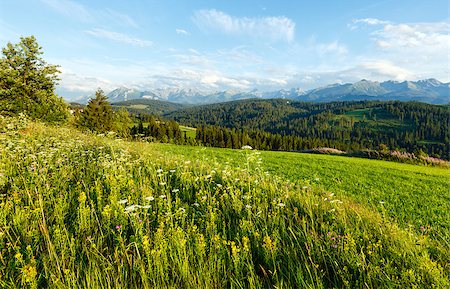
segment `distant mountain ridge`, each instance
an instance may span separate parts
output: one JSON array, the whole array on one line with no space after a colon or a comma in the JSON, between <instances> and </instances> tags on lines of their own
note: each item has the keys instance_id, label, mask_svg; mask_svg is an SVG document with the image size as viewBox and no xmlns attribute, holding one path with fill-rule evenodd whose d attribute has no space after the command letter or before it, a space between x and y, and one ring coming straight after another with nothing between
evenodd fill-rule
<instances>
[{"instance_id":1,"label":"distant mountain ridge","mask_svg":"<svg viewBox=\"0 0 450 289\"><path fill-rule=\"evenodd\" d=\"M311 90L306 92L294 99L304 101L315 101L324 102L335 101L368 100L388 100L411 101L418 101L436 104L444 104L450 102L450 83L443 83L435 79L428 79L416 81L405 81L401 82L395 81L375 82L377 81L362 80L355 83L335 84Z\"/></svg>"},{"instance_id":2,"label":"distant mountain ridge","mask_svg":"<svg viewBox=\"0 0 450 289\"><path fill-rule=\"evenodd\" d=\"M108 93L107 96L112 103L136 99L145 99L160 100L178 103L191 104L203 104L225 102L252 98L271 99L291 99L300 101L317 102L343 101L362 100L384 100L417 101L435 104L446 104L450 102L450 83L442 83L434 78L416 81L405 81L401 82L392 80L383 82L372 81L364 79L355 83L333 84L306 91L299 88L293 88L288 90L284 89L266 92L262 92L256 89L247 92L230 90L214 92L207 92L196 89L166 88L160 88L152 90L140 91L136 89L123 87L118 88ZM86 97L77 101L86 103L90 97Z\"/></svg>"}]
</instances>

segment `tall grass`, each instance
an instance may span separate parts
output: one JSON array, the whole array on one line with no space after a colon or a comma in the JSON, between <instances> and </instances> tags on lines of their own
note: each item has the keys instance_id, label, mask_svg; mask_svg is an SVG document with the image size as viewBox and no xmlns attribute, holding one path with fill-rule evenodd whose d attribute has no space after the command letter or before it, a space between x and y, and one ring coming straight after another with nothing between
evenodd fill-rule
<instances>
[{"instance_id":1,"label":"tall grass","mask_svg":"<svg viewBox=\"0 0 450 289\"><path fill-rule=\"evenodd\" d=\"M331 193L309 185L284 181L263 171L258 153L251 150L242 150L242 166L234 166L202 160L188 160L155 152L147 145L82 134L68 128L53 128L16 119L1 119L0 124L7 128L0 131L0 287L17 288L262 288L444 288L448 285L449 268L445 260L430 257L431 244L426 236L402 229L383 215L348 200L338 199Z\"/></svg>"}]
</instances>

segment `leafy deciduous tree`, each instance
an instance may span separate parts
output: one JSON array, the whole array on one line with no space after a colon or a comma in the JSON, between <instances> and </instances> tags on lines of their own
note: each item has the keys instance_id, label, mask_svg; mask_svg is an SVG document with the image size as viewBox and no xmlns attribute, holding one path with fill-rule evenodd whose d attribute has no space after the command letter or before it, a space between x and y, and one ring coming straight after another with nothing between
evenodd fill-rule
<instances>
[{"instance_id":1,"label":"leafy deciduous tree","mask_svg":"<svg viewBox=\"0 0 450 289\"><path fill-rule=\"evenodd\" d=\"M55 95L55 86L58 80L58 66L47 64L41 56L43 53L34 36L21 37L18 44L8 43L2 50L3 55L0 59L0 113L10 115L15 115L21 112L27 113L30 117L47 121L65 121L68 117L68 113L67 106L64 101Z\"/></svg>"}]
</instances>

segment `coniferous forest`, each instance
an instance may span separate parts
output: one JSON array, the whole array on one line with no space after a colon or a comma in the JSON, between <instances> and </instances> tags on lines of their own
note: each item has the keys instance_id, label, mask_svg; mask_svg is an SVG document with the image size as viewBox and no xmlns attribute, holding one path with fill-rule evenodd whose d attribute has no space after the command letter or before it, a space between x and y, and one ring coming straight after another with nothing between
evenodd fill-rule
<instances>
[{"instance_id":1,"label":"coniferous forest","mask_svg":"<svg viewBox=\"0 0 450 289\"><path fill-rule=\"evenodd\" d=\"M400 150L413 153L426 154L448 160L450 147L449 138L450 107L414 102L382 102L370 101L319 103L306 103L283 100L245 100L190 108L169 113L165 116L183 124L197 127L197 140L206 145L221 147L236 148L249 143L257 149L295 151L321 147L329 147L347 151L367 149L374 150Z\"/></svg>"}]
</instances>

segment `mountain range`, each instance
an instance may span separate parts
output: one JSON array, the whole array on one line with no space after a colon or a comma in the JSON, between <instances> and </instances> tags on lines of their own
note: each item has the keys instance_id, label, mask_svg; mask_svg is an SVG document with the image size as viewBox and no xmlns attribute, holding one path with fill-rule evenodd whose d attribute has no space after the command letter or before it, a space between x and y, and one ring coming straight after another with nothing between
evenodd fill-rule
<instances>
[{"instance_id":1,"label":"mountain range","mask_svg":"<svg viewBox=\"0 0 450 289\"><path fill-rule=\"evenodd\" d=\"M372 81L364 79L354 83L334 84L306 91L297 88L293 88L288 90L283 89L274 91L262 92L256 89L251 91L246 92L230 90L214 92L207 92L194 89L189 89L171 88L142 91L131 88L121 87L114 90L107 94L111 103L137 99L149 99L188 104L203 104L214 103L253 98L261 98L265 99L280 98L311 102L349 101L356 100L386 100L417 101L435 104L446 104L450 102L450 83L443 83L435 79L430 79L415 81L405 81L401 82L392 80L383 82ZM91 97L85 97L77 101L85 104Z\"/></svg>"}]
</instances>

